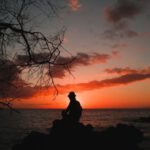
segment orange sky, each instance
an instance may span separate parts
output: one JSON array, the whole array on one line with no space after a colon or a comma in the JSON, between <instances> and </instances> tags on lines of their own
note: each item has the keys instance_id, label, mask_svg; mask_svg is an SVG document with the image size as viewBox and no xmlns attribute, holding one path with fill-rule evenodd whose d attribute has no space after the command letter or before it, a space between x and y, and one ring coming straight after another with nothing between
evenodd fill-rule
<instances>
[{"instance_id":1,"label":"orange sky","mask_svg":"<svg viewBox=\"0 0 150 150\"><path fill-rule=\"evenodd\" d=\"M150 13L149 5L148 1L136 1L132 3L127 1L128 10L123 1L118 2L118 1L109 0L93 1L69 0L64 2L63 6L66 6L67 10L65 8L62 13L60 12L59 17L54 18L50 24L51 26L45 20L43 26L45 27L40 29L47 33L48 31L55 32L65 26L67 30L65 34L63 46L66 49L61 49L61 54L57 61L63 63L71 60L73 56L77 58L70 66L70 70L73 75L72 77L64 67L51 67L53 77L56 85L59 91L59 94L54 101L54 88L49 87L46 89L40 88L36 86L34 88L29 86L25 87L19 94L23 96L18 100L14 101L13 105L17 108L65 108L69 102L67 95L69 91L75 91L78 99L84 108L150 108L150 44L150 21L148 17ZM26 81L30 79L29 83L34 82L34 79L27 78ZM27 75L23 72L22 76L23 80ZM16 92L9 94L15 96ZM65 51L69 51L69 54Z\"/></svg>"},{"instance_id":2,"label":"orange sky","mask_svg":"<svg viewBox=\"0 0 150 150\"><path fill-rule=\"evenodd\" d=\"M150 83L149 79L145 82L136 82L129 86L127 85L121 85L113 87L109 87L100 89L87 91L81 92L76 92L77 98L80 102L84 109L85 108L145 108L150 107L150 100L149 102L150 97L149 90L145 87L149 87ZM68 87L68 90L61 92L65 94L62 94L58 95L55 100L52 100L53 96L50 94L49 90L45 90L41 91L35 95L31 98L27 99L23 99L14 103L14 106L18 108L66 108L69 102L69 100L67 96L67 91L70 91ZM74 89L73 86L70 89Z\"/></svg>"}]
</instances>

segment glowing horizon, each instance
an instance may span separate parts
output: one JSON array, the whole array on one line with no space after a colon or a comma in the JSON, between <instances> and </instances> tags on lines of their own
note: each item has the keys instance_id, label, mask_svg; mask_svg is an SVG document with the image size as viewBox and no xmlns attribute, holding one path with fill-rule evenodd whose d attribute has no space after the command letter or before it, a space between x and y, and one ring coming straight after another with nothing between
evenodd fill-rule
<instances>
[{"instance_id":1,"label":"glowing horizon","mask_svg":"<svg viewBox=\"0 0 150 150\"><path fill-rule=\"evenodd\" d=\"M144 0L135 2L127 1L126 3L122 0L120 2L111 0L104 0L100 1L96 0L92 1L68 0L65 4L67 3L67 11L65 10L59 14L60 16L52 21L52 28L46 25L43 31L56 30L64 25L67 29L64 39L63 46L72 54L68 56L61 56L58 58L58 62L67 61L74 57L78 58L70 65L70 69L73 76L64 68L52 68L52 73L55 83L57 86L59 93L55 100L53 100L55 89L51 87L43 88L36 86L34 87L26 86L20 94L19 100L14 101L13 106L16 108L41 108L45 109L50 108L66 108L69 101L66 94L70 91L75 91L78 99L83 107L84 108L95 108L93 109L102 108L150 108L150 58L150 41L149 43L150 35L150 20L147 18L150 13L150 3ZM17 98L17 91L9 97ZM126 9L119 9L124 8Z\"/></svg>"}]
</instances>

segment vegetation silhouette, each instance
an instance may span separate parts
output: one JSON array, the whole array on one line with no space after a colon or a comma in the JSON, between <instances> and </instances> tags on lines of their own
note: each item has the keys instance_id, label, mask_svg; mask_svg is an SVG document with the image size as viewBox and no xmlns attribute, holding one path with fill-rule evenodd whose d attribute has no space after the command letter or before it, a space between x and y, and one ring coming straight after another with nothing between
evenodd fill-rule
<instances>
[{"instance_id":1,"label":"vegetation silhouette","mask_svg":"<svg viewBox=\"0 0 150 150\"><path fill-rule=\"evenodd\" d=\"M98 150L96 149L105 150L109 150L113 149L118 150L140 150L140 149L137 144L143 140L143 133L138 129L131 125L121 124L119 124L114 127L109 127L106 129L102 131L98 131L94 130L93 126L89 124L85 125L79 122L80 116L81 118L82 108L79 102L75 98L76 96L74 92L70 92L68 96L70 100L70 102L67 108L67 109L62 112L62 119L58 119L53 121L53 125L48 134L41 133L33 131L21 141L22 142L13 146L12 150L54 150L63 149L67 150L74 149L89 149Z\"/></svg>"},{"instance_id":2,"label":"vegetation silhouette","mask_svg":"<svg viewBox=\"0 0 150 150\"><path fill-rule=\"evenodd\" d=\"M52 31L54 27L50 28L51 24L52 18L58 18L58 15L62 9L62 3L59 4L50 0L1 0L0 3L0 71L1 69L0 76L0 106L8 108L15 111L12 107L12 103L16 100L32 96L38 88L52 87L55 89L54 93L54 99L58 94L58 90L55 84L54 79L57 75L55 77L55 72L60 70L60 68L64 68L70 72L69 65L73 62L75 58L63 47L63 43L66 29L65 27L60 28L55 34ZM67 58L70 58L62 62L62 54L67 54ZM44 31L42 27L46 25L47 27L47 32Z\"/></svg>"}]
</instances>

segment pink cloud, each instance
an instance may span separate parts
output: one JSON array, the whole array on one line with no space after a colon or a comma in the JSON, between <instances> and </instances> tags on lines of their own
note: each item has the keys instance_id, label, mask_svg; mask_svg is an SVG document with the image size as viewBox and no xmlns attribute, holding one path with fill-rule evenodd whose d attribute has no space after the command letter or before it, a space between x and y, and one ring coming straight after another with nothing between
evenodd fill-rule
<instances>
[{"instance_id":1,"label":"pink cloud","mask_svg":"<svg viewBox=\"0 0 150 150\"><path fill-rule=\"evenodd\" d=\"M115 68L111 70L106 69L108 73L116 73L120 75L121 76L110 78L112 79L96 80L91 81L84 83L71 84L61 85L56 85L57 88L59 92L59 94L65 94L69 92L71 90L73 90L77 92L80 92L92 90L105 88L123 85L127 85L135 82L139 82L148 79L150 79L150 67L149 67L142 69L132 69L128 67L126 68ZM51 86L47 87L43 87L35 86L37 87L24 86L22 89L14 88L11 90L9 90L9 92L7 96L7 98L26 98L42 96L53 96L55 91L54 87Z\"/></svg>"},{"instance_id":2,"label":"pink cloud","mask_svg":"<svg viewBox=\"0 0 150 150\"><path fill-rule=\"evenodd\" d=\"M80 9L82 5L79 3L79 0L69 0L69 5L72 11L76 11Z\"/></svg>"},{"instance_id":3,"label":"pink cloud","mask_svg":"<svg viewBox=\"0 0 150 150\"><path fill-rule=\"evenodd\" d=\"M51 66L51 73L54 78L61 78L65 77L65 73L67 72L67 68L66 68L60 64L68 64L69 69L72 70L77 67L83 66L87 66L97 64L101 64L106 63L116 55L117 55L117 52L111 53L113 54L97 53L85 53L81 52L79 53L78 53L74 56L68 57L60 56L56 59L55 64L58 64L57 67L54 65ZM39 62L43 60L47 60L47 57L50 56L46 53L42 53L38 54L34 54L33 57L37 62ZM29 58L23 55L19 55L16 61L23 65L27 60Z\"/></svg>"},{"instance_id":4,"label":"pink cloud","mask_svg":"<svg viewBox=\"0 0 150 150\"><path fill-rule=\"evenodd\" d=\"M122 85L127 85L135 82L139 82L148 79L150 79L150 74L145 74L135 73L131 73L133 74L128 74L122 75L118 77L115 77L110 79L100 80L101 81L95 80L85 83L71 84L61 85L57 85L57 87L60 95L61 94L65 94L69 92L70 90L74 90L76 92L80 92L92 90L105 88L117 86ZM51 86L50 88L44 89L42 91L42 89L38 91L37 95L51 96L55 93L51 92L53 91L53 89ZM35 95L36 97L36 92Z\"/></svg>"},{"instance_id":5,"label":"pink cloud","mask_svg":"<svg viewBox=\"0 0 150 150\"><path fill-rule=\"evenodd\" d=\"M108 69L110 68L106 69L105 68L105 72L109 73L110 74L115 74L113 73L118 74L124 75L127 74L150 74L150 67L149 67L142 69L133 69L129 67L124 67L126 68L116 68Z\"/></svg>"}]
</instances>

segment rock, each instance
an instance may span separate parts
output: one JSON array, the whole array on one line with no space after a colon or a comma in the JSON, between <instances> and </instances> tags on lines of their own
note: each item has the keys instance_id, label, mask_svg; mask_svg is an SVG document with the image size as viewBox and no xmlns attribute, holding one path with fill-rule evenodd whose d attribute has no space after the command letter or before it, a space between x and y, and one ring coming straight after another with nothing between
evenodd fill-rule
<instances>
[{"instance_id":1,"label":"rock","mask_svg":"<svg viewBox=\"0 0 150 150\"><path fill-rule=\"evenodd\" d=\"M131 126L123 124L118 124L118 125L114 127L110 127L103 131L99 132L100 131L95 131L92 125L84 125L81 123L75 122L71 122L67 120L61 119L63 120L54 120L53 125L49 134L44 134L37 132L31 132L28 136L24 138L20 144L15 145L12 149L13 150L46 150L69 149L67 150L76 149L92 149L109 150L113 149L118 150L138 150L137 144L143 140L143 133L139 130L133 126Z\"/></svg>"},{"instance_id":2,"label":"rock","mask_svg":"<svg viewBox=\"0 0 150 150\"><path fill-rule=\"evenodd\" d=\"M150 123L150 117L140 117L140 118L133 120L133 121L141 123Z\"/></svg>"}]
</instances>

